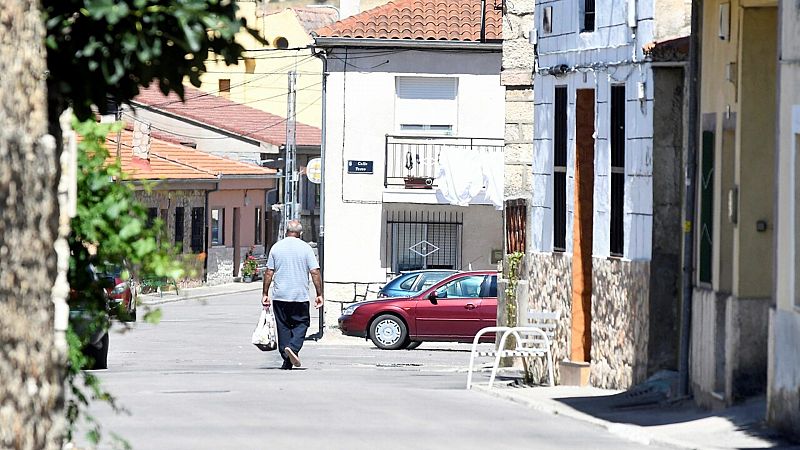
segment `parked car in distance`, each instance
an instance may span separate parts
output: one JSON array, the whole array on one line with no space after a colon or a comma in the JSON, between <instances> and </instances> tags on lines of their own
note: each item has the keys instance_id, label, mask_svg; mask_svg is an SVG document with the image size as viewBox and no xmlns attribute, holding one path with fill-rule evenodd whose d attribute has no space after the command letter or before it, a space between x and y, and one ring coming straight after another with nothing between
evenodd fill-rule
<instances>
[{"instance_id":1,"label":"parked car in distance","mask_svg":"<svg viewBox=\"0 0 800 450\"><path fill-rule=\"evenodd\" d=\"M123 322L135 322L137 317L136 308L136 299L131 286L130 279L124 279L122 272L122 268L115 266L105 266L100 269L97 275L109 299L109 306L111 314Z\"/></svg>"},{"instance_id":2,"label":"parked car in distance","mask_svg":"<svg viewBox=\"0 0 800 450\"><path fill-rule=\"evenodd\" d=\"M414 348L424 341L471 342L480 329L496 325L497 303L497 271L470 271L455 273L437 282L432 286L410 297L388 298L356 303L346 308L338 322L343 335L368 338L379 348L391 350L405 348ZM493 342L494 335L488 333L481 338L483 342Z\"/></svg>"},{"instance_id":3,"label":"parked car in distance","mask_svg":"<svg viewBox=\"0 0 800 450\"><path fill-rule=\"evenodd\" d=\"M419 270L406 272L402 273L390 281L380 289L377 295L379 298L411 296L419 292L428 288L437 282L450 275L457 273L457 270L428 269L426 270Z\"/></svg>"}]
</instances>

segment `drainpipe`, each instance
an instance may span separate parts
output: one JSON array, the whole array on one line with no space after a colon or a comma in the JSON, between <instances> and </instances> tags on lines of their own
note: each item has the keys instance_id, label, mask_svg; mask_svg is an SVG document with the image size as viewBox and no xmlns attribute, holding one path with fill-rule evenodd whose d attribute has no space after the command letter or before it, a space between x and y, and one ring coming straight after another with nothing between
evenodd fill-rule
<instances>
[{"instance_id":1,"label":"drainpipe","mask_svg":"<svg viewBox=\"0 0 800 450\"><path fill-rule=\"evenodd\" d=\"M312 53L322 61L323 68L322 72L321 103L322 112L321 117L321 143L320 151L321 173L320 198L320 228L317 247L323 287L324 290L324 261L325 219L325 192L326 180L325 173L326 167L325 163L326 153L326 128L327 82L328 73L327 66L327 54L325 51L315 52L312 48ZM319 310L319 332L309 337L311 339L317 340L323 337L324 331L324 305Z\"/></svg>"},{"instance_id":2,"label":"drainpipe","mask_svg":"<svg viewBox=\"0 0 800 450\"><path fill-rule=\"evenodd\" d=\"M481 7L480 30L480 42L485 44L486 38L485 40L486 18L486 0L481 0Z\"/></svg>"},{"instance_id":3,"label":"drainpipe","mask_svg":"<svg viewBox=\"0 0 800 450\"><path fill-rule=\"evenodd\" d=\"M209 248L209 227L208 223L209 211L209 194L215 192L219 191L219 180L217 182L214 188L205 192L204 211L204 252L206 256L203 263L203 282L207 283L208 268ZM218 180L221 178L221 175L217 175Z\"/></svg>"},{"instance_id":4,"label":"drainpipe","mask_svg":"<svg viewBox=\"0 0 800 450\"><path fill-rule=\"evenodd\" d=\"M696 173L699 119L700 47L702 20L702 0L691 0L691 30L689 47L688 128L687 132L688 138L685 166L684 215L682 295L680 318L679 379L679 396L689 396L689 378L691 326L694 266L694 256L696 181Z\"/></svg>"}]
</instances>

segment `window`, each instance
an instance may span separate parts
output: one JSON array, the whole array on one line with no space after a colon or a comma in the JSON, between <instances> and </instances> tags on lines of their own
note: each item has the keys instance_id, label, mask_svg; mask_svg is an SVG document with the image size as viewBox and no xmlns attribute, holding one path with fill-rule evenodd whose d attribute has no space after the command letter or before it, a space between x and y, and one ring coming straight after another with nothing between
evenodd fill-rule
<instances>
[{"instance_id":1,"label":"window","mask_svg":"<svg viewBox=\"0 0 800 450\"><path fill-rule=\"evenodd\" d=\"M153 228L153 227L158 216L158 208L147 208L147 212L146 227L149 228Z\"/></svg>"},{"instance_id":2,"label":"window","mask_svg":"<svg viewBox=\"0 0 800 450\"><path fill-rule=\"evenodd\" d=\"M456 279L442 286L437 289L437 297L446 298L476 298L481 297L482 289L487 276L483 275L477 275L473 276L469 276Z\"/></svg>"},{"instance_id":3,"label":"window","mask_svg":"<svg viewBox=\"0 0 800 450\"><path fill-rule=\"evenodd\" d=\"M219 94L223 97L228 98L230 93L231 87L231 83L230 79L219 79L218 82L218 90Z\"/></svg>"},{"instance_id":4,"label":"window","mask_svg":"<svg viewBox=\"0 0 800 450\"><path fill-rule=\"evenodd\" d=\"M581 12L580 32L593 32L595 29L595 0L579 0L581 9L580 14Z\"/></svg>"},{"instance_id":5,"label":"window","mask_svg":"<svg viewBox=\"0 0 800 450\"><path fill-rule=\"evenodd\" d=\"M262 235L263 237L262 228L263 220L262 209L259 207L255 207L255 225L254 230L255 228L254 244L262 244Z\"/></svg>"},{"instance_id":6,"label":"window","mask_svg":"<svg viewBox=\"0 0 800 450\"><path fill-rule=\"evenodd\" d=\"M412 276L405 280L400 284L399 288L405 290L411 290L414 284L419 276L415 275L416 276Z\"/></svg>"},{"instance_id":7,"label":"window","mask_svg":"<svg viewBox=\"0 0 800 450\"><path fill-rule=\"evenodd\" d=\"M396 127L400 132L418 134L451 135L455 134L457 122L457 101L458 79L453 77L410 77L402 76L396 78L396 94L395 113Z\"/></svg>"},{"instance_id":8,"label":"window","mask_svg":"<svg viewBox=\"0 0 800 450\"><path fill-rule=\"evenodd\" d=\"M567 153L567 86L556 86L555 90L553 147L554 151L554 190L553 221L553 251L566 251L566 230L567 210L566 187Z\"/></svg>"},{"instance_id":9,"label":"window","mask_svg":"<svg viewBox=\"0 0 800 450\"><path fill-rule=\"evenodd\" d=\"M505 202L506 240L506 250L509 254L517 252L526 252L526 204L524 199L512 199Z\"/></svg>"},{"instance_id":10,"label":"window","mask_svg":"<svg viewBox=\"0 0 800 450\"><path fill-rule=\"evenodd\" d=\"M547 6L543 8L542 26L541 24L543 34L548 34L552 33L552 18L553 6Z\"/></svg>"},{"instance_id":11,"label":"window","mask_svg":"<svg viewBox=\"0 0 800 450\"><path fill-rule=\"evenodd\" d=\"M192 207L191 226L191 251L194 253L199 253L204 250L205 234L205 225L206 221L205 216L205 211L203 207Z\"/></svg>"},{"instance_id":12,"label":"window","mask_svg":"<svg viewBox=\"0 0 800 450\"><path fill-rule=\"evenodd\" d=\"M700 195L698 233L699 231L698 268L698 281L702 283L712 283L713 240L714 192L714 158L715 136L713 131L703 131L702 138L699 193Z\"/></svg>"},{"instance_id":13,"label":"window","mask_svg":"<svg viewBox=\"0 0 800 450\"><path fill-rule=\"evenodd\" d=\"M624 251L624 229L623 225L624 213L625 158L625 144L626 140L625 125L625 110L626 102L624 85L616 85L611 87L611 109L610 132L611 160L611 181L610 216L610 254L616 256L622 256Z\"/></svg>"},{"instance_id":14,"label":"window","mask_svg":"<svg viewBox=\"0 0 800 450\"><path fill-rule=\"evenodd\" d=\"M174 239L175 243L179 246L182 252L183 247L184 233L184 207L175 207L174 233Z\"/></svg>"},{"instance_id":15,"label":"window","mask_svg":"<svg viewBox=\"0 0 800 450\"><path fill-rule=\"evenodd\" d=\"M387 213L387 255L394 273L411 270L426 269L461 269L461 244L463 217L462 213L455 213L412 211Z\"/></svg>"},{"instance_id":16,"label":"window","mask_svg":"<svg viewBox=\"0 0 800 450\"><path fill-rule=\"evenodd\" d=\"M220 208L216 209L211 209L211 245L224 245L224 208Z\"/></svg>"}]
</instances>

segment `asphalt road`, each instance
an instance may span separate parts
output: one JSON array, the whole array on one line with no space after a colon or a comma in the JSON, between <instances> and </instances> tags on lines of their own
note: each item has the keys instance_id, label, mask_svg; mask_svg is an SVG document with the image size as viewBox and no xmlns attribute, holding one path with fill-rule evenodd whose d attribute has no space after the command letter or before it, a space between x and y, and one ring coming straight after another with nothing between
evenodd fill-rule
<instances>
[{"instance_id":1,"label":"asphalt road","mask_svg":"<svg viewBox=\"0 0 800 450\"><path fill-rule=\"evenodd\" d=\"M95 372L129 414L115 414L105 405L91 411L104 427L106 438L112 431L125 439L136 449L242 449L313 448L328 449L417 448L430 449L561 448L623 449L641 446L592 425L528 409L522 405L464 389L470 347L463 344L424 344L416 350L381 351L365 340L338 336L307 343L300 354L304 366L292 371L279 370L280 361L277 352L262 353L248 342L259 313L259 293L252 292L162 305L163 319L159 325L138 323L126 333L112 332L108 370ZM104 439L99 448L114 448L111 442ZM82 437L77 440L78 448L88 448Z\"/></svg>"}]
</instances>

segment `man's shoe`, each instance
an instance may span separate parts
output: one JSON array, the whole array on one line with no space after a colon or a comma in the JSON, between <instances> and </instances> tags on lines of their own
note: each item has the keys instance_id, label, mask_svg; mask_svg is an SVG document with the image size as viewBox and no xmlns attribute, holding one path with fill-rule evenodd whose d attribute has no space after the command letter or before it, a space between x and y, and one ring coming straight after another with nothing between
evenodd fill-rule
<instances>
[{"instance_id":1,"label":"man's shoe","mask_svg":"<svg viewBox=\"0 0 800 450\"><path fill-rule=\"evenodd\" d=\"M289 347L285 347L284 351L288 359L294 367L300 367L301 363L299 358L297 354Z\"/></svg>"},{"instance_id":2,"label":"man's shoe","mask_svg":"<svg viewBox=\"0 0 800 450\"><path fill-rule=\"evenodd\" d=\"M279 368L282 370L289 370L293 369L293 366L291 362L287 359L285 360L283 360L282 366Z\"/></svg>"}]
</instances>

